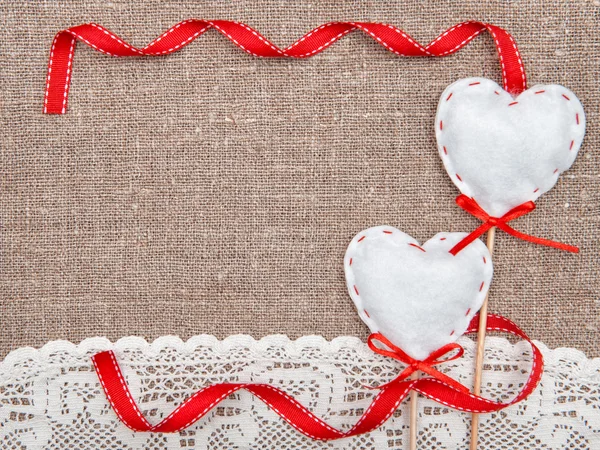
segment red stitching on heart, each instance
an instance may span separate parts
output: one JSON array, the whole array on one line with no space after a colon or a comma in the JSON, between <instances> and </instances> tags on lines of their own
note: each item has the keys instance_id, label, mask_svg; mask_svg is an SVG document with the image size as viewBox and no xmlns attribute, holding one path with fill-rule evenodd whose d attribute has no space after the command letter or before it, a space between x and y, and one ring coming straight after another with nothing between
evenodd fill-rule
<instances>
[{"instance_id":1,"label":"red stitching on heart","mask_svg":"<svg viewBox=\"0 0 600 450\"><path fill-rule=\"evenodd\" d=\"M392 231L390 231L384 230L383 233L386 234L392 234Z\"/></svg>"},{"instance_id":2,"label":"red stitching on heart","mask_svg":"<svg viewBox=\"0 0 600 450\"><path fill-rule=\"evenodd\" d=\"M408 245L417 248L425 253L426 251L424 248L414 243L408 243ZM356 295L359 296L359 291L357 285L353 283L353 289ZM369 319L372 319L367 309L363 308L364 315ZM368 410L372 409L379 399L378 396L369 407ZM468 318L472 310L469 306L464 316ZM482 281L479 290L481 292L485 285L485 281ZM456 334L456 330L454 328L450 333L451 338ZM482 255L483 264L487 264L486 256ZM452 407L452 402L445 403L442 401L438 401L441 403ZM355 426L355 428L359 426L360 422L363 420L364 416L362 416L358 423ZM443 241L447 239L447 237L441 237L440 240ZM360 239L364 239L368 235L363 235ZM353 258L349 258L350 264L352 264ZM386 417L390 417L391 413L386 416ZM382 423L387 419L383 418ZM390 230L380 230L385 232ZM472 412L478 412L473 409ZM438 397L436 400L440 400Z\"/></svg>"},{"instance_id":3,"label":"red stitching on heart","mask_svg":"<svg viewBox=\"0 0 600 450\"><path fill-rule=\"evenodd\" d=\"M440 121L440 130L443 130L443 121Z\"/></svg>"},{"instance_id":4,"label":"red stitching on heart","mask_svg":"<svg viewBox=\"0 0 600 450\"><path fill-rule=\"evenodd\" d=\"M580 120L579 113L576 113L575 116L576 124L580 126ZM569 150L572 151L575 144L575 140L571 140L569 147ZM445 156L448 155L447 147L445 145L441 145ZM457 173L455 173L456 178L461 182L464 182L461 176ZM541 94L547 91L542 89L533 93L536 94ZM508 106L513 106L519 103L518 101L514 101L510 103L509 102ZM468 87L473 86L481 83L479 82L468 83ZM561 94L566 100L570 101L571 99L567 96L565 94ZM443 120L440 120L440 130L443 130ZM554 170L553 174L557 174L560 170L558 168ZM538 187L532 192L535 193L539 192L540 188ZM500 95L499 91L494 91L495 95ZM449 99L452 94L446 99Z\"/></svg>"},{"instance_id":5,"label":"red stitching on heart","mask_svg":"<svg viewBox=\"0 0 600 450\"><path fill-rule=\"evenodd\" d=\"M469 86L473 86L481 84L480 82L472 82L474 83L470 83Z\"/></svg>"},{"instance_id":6,"label":"red stitching on heart","mask_svg":"<svg viewBox=\"0 0 600 450\"><path fill-rule=\"evenodd\" d=\"M366 236L361 236L363 237L359 238L357 242L360 242L364 240Z\"/></svg>"},{"instance_id":7,"label":"red stitching on heart","mask_svg":"<svg viewBox=\"0 0 600 450\"><path fill-rule=\"evenodd\" d=\"M350 266L352 266L353 260L353 258L350 258L349 263Z\"/></svg>"},{"instance_id":8,"label":"red stitching on heart","mask_svg":"<svg viewBox=\"0 0 600 450\"><path fill-rule=\"evenodd\" d=\"M453 94L454 93L450 93L446 99L446 101L449 101Z\"/></svg>"}]
</instances>

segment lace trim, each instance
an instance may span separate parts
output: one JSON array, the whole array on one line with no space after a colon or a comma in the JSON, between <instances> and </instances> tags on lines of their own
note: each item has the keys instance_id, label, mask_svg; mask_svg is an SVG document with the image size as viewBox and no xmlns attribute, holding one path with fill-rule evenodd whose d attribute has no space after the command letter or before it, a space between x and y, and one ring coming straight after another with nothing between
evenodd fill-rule
<instances>
[{"instance_id":1,"label":"lace trim","mask_svg":"<svg viewBox=\"0 0 600 450\"><path fill-rule=\"evenodd\" d=\"M406 402L379 430L362 436L326 443L312 441L297 432L245 391L235 394L191 428L178 434L133 433L117 420L102 391L90 362L90 356L102 350L112 349L116 352L132 392L146 416L154 423L170 412L185 398L201 387L213 383L232 381L266 382L285 390L333 426L346 429L354 424L375 393L363 387L390 380L398 373L398 364L373 353L356 337L339 337L330 341L318 336L307 336L293 341L282 335L273 335L257 340L245 335L231 336L221 341L212 336L200 335L185 342L174 336L162 337L150 343L139 337L123 338L113 344L105 338L86 339L78 345L65 341L50 342L40 349L24 348L12 351L0 365L0 433L6 448L74 449L89 446L89 442L98 442L98 448L139 449L178 448L264 448L297 449L320 448L406 448L408 439ZM497 413L481 416L481 448L500 449L526 449L600 448L600 358L589 359L579 350L564 348L552 350L536 342L544 355L546 369L540 387L526 401ZM491 398L507 400L514 396L526 378L530 364L528 344L521 342L513 344L503 338L491 337L486 340L483 394ZM419 448L468 448L470 417L420 397L419 402ZM475 344L470 338L462 337L459 342L466 348L464 357L443 367L448 374L467 386L471 384Z\"/></svg>"},{"instance_id":2,"label":"lace trim","mask_svg":"<svg viewBox=\"0 0 600 450\"><path fill-rule=\"evenodd\" d=\"M151 342L142 337L136 336L123 337L113 343L105 337L88 338L76 344L66 340L50 341L40 348L24 347L11 351L0 364L0 377L6 371L19 365L24 361L51 362L60 353L71 354L76 357L87 357L104 350L113 350L118 353L136 350L144 352L150 356L159 354L162 350L171 349L184 354L190 354L202 347L210 347L215 354L226 355L236 348L244 348L256 356L269 357L271 348L276 347L284 349L289 356L301 356L304 350L317 348L324 354L335 355L343 348L354 349L359 355L373 356L373 353L363 341L356 337L350 336L337 337L330 341L321 336L311 335L292 340L285 335L270 335L257 339L249 335L238 334L220 340L212 335L196 335L185 341L177 336L168 335L160 337ZM562 348L550 349L542 342L534 340L544 355L545 364L549 364L553 361L561 361L567 363L583 364L584 369L589 375L598 374L600 367L600 357L588 359L584 352L571 348ZM508 356L512 355L519 359L528 349L528 345L522 342L512 344L505 338L490 336L486 338L486 351L499 350ZM475 349L475 342L469 338L463 337L458 341L465 349L465 355L472 355Z\"/></svg>"}]
</instances>

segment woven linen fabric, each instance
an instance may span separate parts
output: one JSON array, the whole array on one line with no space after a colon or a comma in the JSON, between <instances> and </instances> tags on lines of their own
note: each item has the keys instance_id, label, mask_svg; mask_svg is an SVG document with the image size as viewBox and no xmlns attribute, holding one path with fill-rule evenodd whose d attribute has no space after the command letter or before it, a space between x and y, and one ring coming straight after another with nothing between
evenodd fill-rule
<instances>
[{"instance_id":1,"label":"woven linen fabric","mask_svg":"<svg viewBox=\"0 0 600 450\"><path fill-rule=\"evenodd\" d=\"M353 33L318 56L304 60L258 59L246 54L213 30L176 54L161 58L109 58L79 43L76 51L69 108L65 116L42 115L47 60L53 36L59 30L92 20L141 47L172 25L189 17L239 20L248 24L282 47L316 26L335 19L394 23L424 44L455 23L476 18L506 28L518 42L531 84L560 83L572 90L582 100L588 119L587 135L576 163L538 203L537 211L510 224L523 232L580 246L578 256L521 241L499 232L494 253L495 274L490 293L490 310L514 319L528 334L551 347L568 346L599 356L600 182L599 129L600 85L600 3L596 0L365 2L283 2L279 1L193 2L74 0L45 2L9 1L0 2L0 109L1 140L0 245L0 355L22 346L37 346L56 338L78 341L88 336L142 336L214 334L221 338L242 332L257 337L271 334L367 337L368 331L356 313L344 285L343 256L350 239L361 229L380 224L396 226L422 242L441 231L471 231L480 223L453 204L458 192L448 177L437 153L433 124L438 98L446 86L463 77L484 76L500 82L501 71L492 39L482 34L455 56L440 58L398 58L361 33Z\"/></svg>"}]
</instances>

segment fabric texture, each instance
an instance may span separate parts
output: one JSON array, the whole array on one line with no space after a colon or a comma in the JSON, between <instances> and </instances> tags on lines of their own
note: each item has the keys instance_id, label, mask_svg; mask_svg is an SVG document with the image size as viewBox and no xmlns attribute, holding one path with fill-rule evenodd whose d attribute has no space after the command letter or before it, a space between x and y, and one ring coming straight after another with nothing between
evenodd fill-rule
<instances>
[{"instance_id":1,"label":"fabric texture","mask_svg":"<svg viewBox=\"0 0 600 450\"><path fill-rule=\"evenodd\" d=\"M319 2L240 1L231 3L93 0L29 2L12 0L0 3L3 31L0 35L0 109L1 138L0 247L0 350L4 356L9 350L61 338L77 341L90 336L143 336L215 334L221 338L238 332L260 337L268 334L356 336L364 340L368 334L346 293L342 259L349 240L360 230L386 222L423 241L441 231L471 231L480 223L453 204L457 193L438 156L433 125L438 98L449 84L464 77L480 76L501 82L501 72L492 37L481 35L451 58L404 58L393 55L367 37L355 32L314 58L298 61L257 59L239 50L213 29L179 53L163 58L112 58L80 45L76 51L68 114L58 118L41 114L48 55L56 31L94 20L141 47L167 28L188 17L232 19L247 23L283 47L316 26L331 20L379 21L395 24L423 43L462 20L481 19L508 29L521 49L530 84L562 84L574 92L586 109L588 128L578 159L550 192L538 199L536 211L511 223L518 230L580 246L581 254L575 255L496 235L494 283L490 291L490 310L514 319L528 334L552 347L568 345L599 356L600 172L598 113L600 7L595 0L501 2L494 0L347 3Z\"/></svg>"},{"instance_id":2,"label":"fabric texture","mask_svg":"<svg viewBox=\"0 0 600 450\"><path fill-rule=\"evenodd\" d=\"M535 200L554 186L563 172L570 168L576 158L585 133L585 115L581 104L573 92L560 85L536 85L514 98L493 81L482 78L467 78L453 83L445 89L440 98L435 123L435 129L439 152L448 174L458 189L464 194L474 199L491 216L500 217L521 204Z\"/></svg>"},{"instance_id":3,"label":"fabric texture","mask_svg":"<svg viewBox=\"0 0 600 450\"><path fill-rule=\"evenodd\" d=\"M434 351L449 343L454 342L465 332L472 318L479 310L489 289L493 271L491 256L484 243L478 238L456 256L449 253L450 249L465 237L467 233L439 233L421 246L416 240L399 230L388 226L376 226L360 232L352 240L345 255L344 264L348 291L362 320L374 333L379 332L410 356L422 361Z\"/></svg>"},{"instance_id":4,"label":"fabric texture","mask_svg":"<svg viewBox=\"0 0 600 450\"><path fill-rule=\"evenodd\" d=\"M222 382L260 382L272 384L289 393L318 416L337 428L348 430L368 407L377 391L365 388L394 379L401 367L397 361L375 354L357 337L339 337L329 342L320 337L308 336L292 341L282 336L269 336L257 341L248 336L232 336L222 341L207 335L194 337L186 342L174 337L164 337L150 343L140 338L124 338L113 344L102 338L88 339L76 346L65 341L49 343L40 350L21 349L11 354L0 366L0 435L5 448L65 450L94 447L112 449L228 449L232 448L323 449L408 449L409 411L407 400L379 429L365 435L329 442L319 442L303 436L256 398L246 392L239 392L227 399L189 429L174 434L134 433L117 420L90 363L90 356L100 351L111 349L115 351L133 398L152 423L157 423L202 386ZM600 359L587 359L583 353L571 348L552 350L540 343L545 362L545 371L540 385L527 400L501 411L480 416L480 448L498 450L532 450L595 449L600 446ZM521 388L531 367L530 351L526 342L511 343L501 337L490 337L488 341L482 395L500 401L512 399ZM428 399L418 398L418 449L462 449L468 447L471 417ZM475 342L463 336L458 342L466 348L463 358L438 366L444 372L468 385L472 384Z\"/></svg>"}]
</instances>

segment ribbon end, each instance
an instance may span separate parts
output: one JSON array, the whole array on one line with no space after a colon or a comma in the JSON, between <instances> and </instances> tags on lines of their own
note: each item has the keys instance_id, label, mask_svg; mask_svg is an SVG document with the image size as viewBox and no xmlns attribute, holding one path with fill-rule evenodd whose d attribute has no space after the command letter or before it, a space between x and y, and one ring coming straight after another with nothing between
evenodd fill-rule
<instances>
[{"instance_id":1,"label":"ribbon end","mask_svg":"<svg viewBox=\"0 0 600 450\"><path fill-rule=\"evenodd\" d=\"M478 228L462 239L449 250L449 253L455 256L466 247L474 241L486 231L490 228L486 223Z\"/></svg>"},{"instance_id":2,"label":"ribbon end","mask_svg":"<svg viewBox=\"0 0 600 450\"><path fill-rule=\"evenodd\" d=\"M452 249L448 252L454 256L455 256L466 246L461 244L463 244L463 241L461 241L452 248Z\"/></svg>"}]
</instances>

